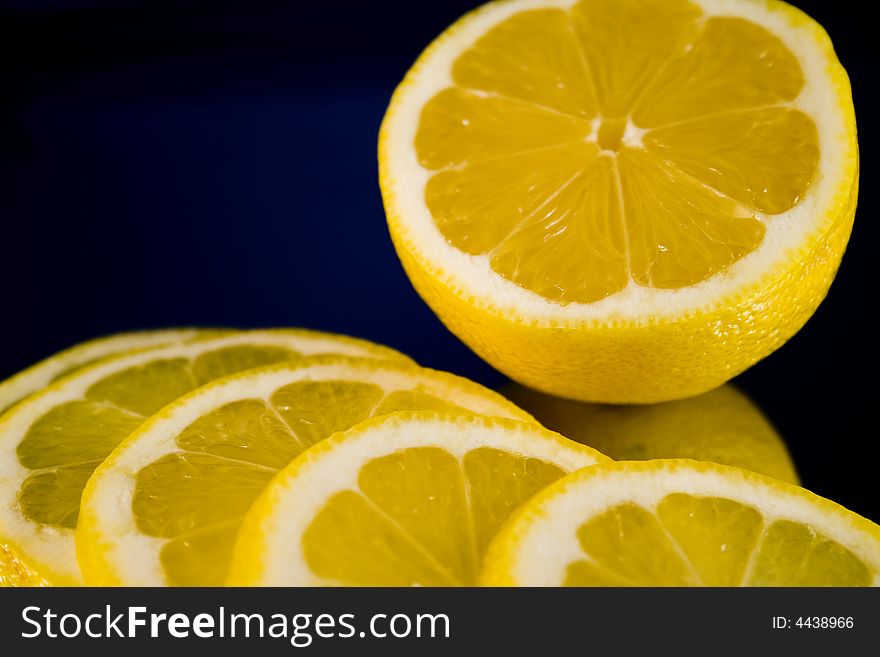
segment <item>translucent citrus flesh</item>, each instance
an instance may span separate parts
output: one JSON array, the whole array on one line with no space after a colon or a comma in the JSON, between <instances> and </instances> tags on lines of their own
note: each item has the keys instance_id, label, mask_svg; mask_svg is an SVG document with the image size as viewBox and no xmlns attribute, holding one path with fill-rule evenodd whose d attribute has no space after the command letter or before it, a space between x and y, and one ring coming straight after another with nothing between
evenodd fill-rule
<instances>
[{"instance_id":1,"label":"translucent citrus flesh","mask_svg":"<svg viewBox=\"0 0 880 657\"><path fill-rule=\"evenodd\" d=\"M588 0L569 9L523 10L492 28L453 63L453 86L439 92L424 106L415 142L419 162L431 172L424 197L436 224L449 243L468 254L485 256L494 272L552 301L589 303L618 292L629 284L668 289L693 285L728 267L761 245L767 221L797 205L815 177L819 157L818 134L811 117L790 106L805 84L799 63L782 42L765 29L737 17L703 16L700 9L685 0Z\"/></svg>"},{"instance_id":2,"label":"translucent citrus flesh","mask_svg":"<svg viewBox=\"0 0 880 657\"><path fill-rule=\"evenodd\" d=\"M302 536L305 559L315 575L342 585L380 586L438 586L471 585L476 583L487 544L502 523L515 508L542 488L566 474L559 466L540 460L486 447L470 450L461 459L440 447L413 447L367 461L359 473L357 489L335 493L316 515Z\"/></svg>"},{"instance_id":3,"label":"translucent citrus flesh","mask_svg":"<svg viewBox=\"0 0 880 657\"><path fill-rule=\"evenodd\" d=\"M176 437L178 451L162 457L140 470L136 478L131 510L141 533L167 541L161 549L160 560L168 582L175 585L218 585L225 581L235 537L244 514L276 473L309 447L336 432L344 430L370 417L401 410L462 410L457 406L416 388L387 393L377 384L353 381L303 381L285 385L274 392L269 399L244 399L229 403L199 418Z\"/></svg>"},{"instance_id":4,"label":"translucent citrus flesh","mask_svg":"<svg viewBox=\"0 0 880 657\"><path fill-rule=\"evenodd\" d=\"M301 355L292 350L273 346L239 345L206 352L194 358L160 359L114 373L92 385L82 399L58 405L36 420L17 447L17 457L22 466L33 472L22 483L18 497L23 516L42 525L67 528L76 528L82 490L93 471L118 444L155 412L183 394L213 379L262 365L296 359Z\"/></svg>"},{"instance_id":5,"label":"translucent citrus flesh","mask_svg":"<svg viewBox=\"0 0 880 657\"><path fill-rule=\"evenodd\" d=\"M578 538L585 558L569 564L564 584L574 586L863 586L872 583L873 575L864 562L843 546L808 526L788 520L777 520L767 523L759 510L746 504L725 498L675 493L664 497L653 512L633 503L620 504L594 517L578 528Z\"/></svg>"}]
</instances>

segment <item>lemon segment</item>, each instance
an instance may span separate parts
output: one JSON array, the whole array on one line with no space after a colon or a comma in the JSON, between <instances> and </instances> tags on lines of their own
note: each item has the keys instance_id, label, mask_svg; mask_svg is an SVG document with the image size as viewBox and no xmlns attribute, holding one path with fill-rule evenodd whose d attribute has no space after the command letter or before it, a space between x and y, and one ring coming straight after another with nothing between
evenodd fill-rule
<instances>
[{"instance_id":1,"label":"lemon segment","mask_svg":"<svg viewBox=\"0 0 880 657\"><path fill-rule=\"evenodd\" d=\"M0 418L0 541L23 562L51 582L74 584L81 581L74 554L73 531L77 524L81 493L92 472L123 439L163 406L213 377L218 377L266 363L296 360L312 354L334 353L410 362L405 356L387 348L343 336L298 330L269 330L238 332L123 354L77 370L12 408Z\"/></svg>"},{"instance_id":2,"label":"lemon segment","mask_svg":"<svg viewBox=\"0 0 880 657\"><path fill-rule=\"evenodd\" d=\"M849 82L822 27L785 3L734 0L511 0L490 4L462 18L425 50L394 94L379 136L380 181L391 235L408 277L444 323L490 364L522 384L564 397L611 403L647 403L686 397L717 387L774 350L799 329L825 296L843 253L853 221L858 188L858 147Z\"/></svg>"},{"instance_id":3,"label":"lemon segment","mask_svg":"<svg viewBox=\"0 0 880 657\"><path fill-rule=\"evenodd\" d=\"M252 370L203 387L165 408L135 432L106 459L91 479L82 497L82 512L77 530L77 555L87 584L164 585L222 585L226 580L230 554L243 516L276 473L315 444L366 419L398 411L416 409L471 412L531 421L531 416L497 394L465 379L408 365L338 357L312 357L293 363ZM388 493L404 464L385 462L386 475L375 477L377 497ZM343 498L333 506L333 514L351 513ZM442 495L446 481L436 481L437 495Z\"/></svg>"},{"instance_id":4,"label":"lemon segment","mask_svg":"<svg viewBox=\"0 0 880 657\"><path fill-rule=\"evenodd\" d=\"M649 405L609 405L580 402L554 397L514 384L509 384L501 389L502 394L533 415L544 426L565 436L594 448L615 460L640 460L676 458L709 461L741 468L796 484L799 480L794 464L783 439L768 419L751 399L732 384L727 384L707 393L686 399Z\"/></svg>"},{"instance_id":5,"label":"lemon segment","mask_svg":"<svg viewBox=\"0 0 880 657\"><path fill-rule=\"evenodd\" d=\"M645 93L645 87L666 69L675 65L675 60L699 36L703 15L699 5L683 0L587 0L571 4L565 14L569 24L569 32L583 56L584 69L588 72L600 115L604 117L622 117L633 111Z\"/></svg>"},{"instance_id":6,"label":"lemon segment","mask_svg":"<svg viewBox=\"0 0 880 657\"><path fill-rule=\"evenodd\" d=\"M531 423L457 413L416 412L400 413L366 421L311 448L279 473L248 512L238 538L230 572L230 582L239 585L295 586L300 585L423 586L473 585L477 579L488 542L511 511L544 487L572 470L608 460L600 454Z\"/></svg>"},{"instance_id":7,"label":"lemon segment","mask_svg":"<svg viewBox=\"0 0 880 657\"><path fill-rule=\"evenodd\" d=\"M436 447L415 447L373 459L364 465L358 477L358 491L348 490L334 494L305 530L302 539L305 560L317 576L349 585L386 585L406 586L416 582L422 585L447 586L475 579L478 567L468 512L464 478L459 460L447 451ZM413 516L431 518L432 522L410 522ZM419 482L412 481L414 472L423 476Z\"/></svg>"},{"instance_id":8,"label":"lemon segment","mask_svg":"<svg viewBox=\"0 0 880 657\"><path fill-rule=\"evenodd\" d=\"M746 471L716 464L674 459L604 464L563 478L537 495L508 521L490 545L481 580L486 585L569 586L880 586L880 527L842 507L798 487Z\"/></svg>"},{"instance_id":9,"label":"lemon segment","mask_svg":"<svg viewBox=\"0 0 880 657\"><path fill-rule=\"evenodd\" d=\"M643 90L632 111L633 121L640 126L656 129L705 117L726 116L736 118L739 112L786 106L796 100L806 85L803 70L796 56L780 37L772 33L770 25L763 27L740 16L715 16L699 20L703 24L690 34L690 41L661 70L656 71L650 85ZM792 22L801 22L791 8L777 3L775 9L788 15ZM694 28L692 17L686 21Z\"/></svg>"}]
</instances>

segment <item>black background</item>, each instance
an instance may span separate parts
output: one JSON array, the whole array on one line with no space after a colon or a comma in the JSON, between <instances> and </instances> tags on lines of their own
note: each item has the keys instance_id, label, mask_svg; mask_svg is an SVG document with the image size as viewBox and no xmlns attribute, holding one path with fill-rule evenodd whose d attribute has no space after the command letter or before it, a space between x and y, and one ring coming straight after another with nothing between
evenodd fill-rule
<instances>
[{"instance_id":1,"label":"black background","mask_svg":"<svg viewBox=\"0 0 880 657\"><path fill-rule=\"evenodd\" d=\"M0 148L0 378L77 341L120 330L174 325L301 326L349 333L393 345L429 366L450 370L495 387L503 379L445 330L412 290L394 254L386 229L376 176L376 134L391 91L425 44L477 2L353 2L6 0L0 6ZM877 71L880 67L870 3L795 1L826 27L853 82L862 156L862 190L853 237L830 295L804 329L779 351L737 379L784 434L806 486L877 521L880 517L876 480L880 455L877 438L875 311L877 168Z\"/></svg>"}]
</instances>

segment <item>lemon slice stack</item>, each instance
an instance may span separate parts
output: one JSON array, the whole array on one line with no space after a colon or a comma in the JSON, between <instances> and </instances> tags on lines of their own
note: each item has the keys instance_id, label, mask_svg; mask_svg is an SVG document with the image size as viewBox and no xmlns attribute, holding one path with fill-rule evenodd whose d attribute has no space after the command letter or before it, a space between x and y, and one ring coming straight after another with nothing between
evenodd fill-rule
<instances>
[{"instance_id":1,"label":"lemon slice stack","mask_svg":"<svg viewBox=\"0 0 880 657\"><path fill-rule=\"evenodd\" d=\"M464 418L446 434L476 435L474 413L510 419L495 434L522 432L526 437L518 446L497 436L494 443L472 439L473 454L451 452L435 426L407 424L399 438L382 431L368 448L363 445L321 472L319 478L333 495L327 515L330 526L313 551L323 562L334 561L343 572L367 567L361 582L368 582L375 551L387 551L401 571L396 583L419 584L439 583L437 572L422 571L426 564L415 559L418 552L430 553L438 540L453 554L438 557L464 581L475 583L481 562L472 563L472 541L465 528L483 523L482 507L491 503L496 524L506 517L499 505L513 506L563 474L603 459L598 453L534 426L529 416L502 398L470 382L448 374L391 363L334 358L305 360L300 363L253 371L204 387L172 404L131 435L95 472L83 497L82 515L77 532L77 554L87 582L101 584L157 585L162 584L215 585L227 582L233 549L245 514L277 473L299 456L308 462L321 452L323 440L371 418L414 409L456 413ZM487 486L495 496L476 509L466 503ZM478 484L466 483L467 468L477 468ZM371 474L356 477L359 466L365 465ZM352 524L333 530L332 519ZM502 485L505 477L512 479L508 490Z\"/></svg>"},{"instance_id":2,"label":"lemon slice stack","mask_svg":"<svg viewBox=\"0 0 880 657\"><path fill-rule=\"evenodd\" d=\"M105 346L138 344L139 348L83 365L13 406L0 419L0 492L2 496L0 582L7 584L174 585L547 585L871 585L880 577L880 527L796 486L734 468L694 461L613 462L600 452L548 430L504 397L458 376L422 368L389 348L342 336L289 330L167 333L175 338L145 347L154 335L110 338ZM32 370L49 370L52 359Z\"/></svg>"},{"instance_id":3,"label":"lemon slice stack","mask_svg":"<svg viewBox=\"0 0 880 657\"><path fill-rule=\"evenodd\" d=\"M74 552L74 536L83 488L93 472L118 444L155 412L183 394L211 380L261 365L299 360L316 354L338 354L411 363L410 359L386 347L351 338L302 330L280 330L233 332L168 332L118 336L83 345L59 354L13 378L11 383L32 378L32 373L74 370L17 404L0 417L0 543L9 555L15 554L15 573L35 572L50 582L72 584L82 581ZM142 349L109 355L135 346Z\"/></svg>"},{"instance_id":4,"label":"lemon slice stack","mask_svg":"<svg viewBox=\"0 0 880 657\"><path fill-rule=\"evenodd\" d=\"M14 405L0 417L0 545L0 582L7 584L176 585L367 585L404 586L505 585L868 585L880 582L880 527L796 486L734 468L694 461L613 462L600 452L541 427L529 414L490 390L451 374L422 368L392 349L342 336L291 330L174 334L174 339L147 346L153 335L109 338L105 356L73 371ZM63 368L51 358L31 371ZM114 355L113 344L142 348ZM595 430L615 426L607 421L590 423ZM674 451L648 434L656 449Z\"/></svg>"},{"instance_id":5,"label":"lemon slice stack","mask_svg":"<svg viewBox=\"0 0 880 657\"><path fill-rule=\"evenodd\" d=\"M342 336L289 329L217 333L179 332L148 347L154 334L120 336L65 352L31 369L49 371L72 353L92 349L96 358L14 405L0 418L0 542L3 546L0 574L6 584L221 585L230 581L233 551L246 515L275 476L300 457L309 460L323 441L373 418L395 417L397 436L388 428L374 431L370 449L357 448L325 478L336 496L346 492L358 502L332 504L327 516L352 522L333 537L361 528L360 538L311 549L339 565L322 578L346 583L475 584L489 538L516 506L548 483L579 468L608 459L597 452L539 427L529 415L496 393L454 375L421 368L392 349ZM375 559L387 560L386 571L352 578L350 573ZM113 355L117 346L142 348ZM343 470L356 477L346 481Z\"/></svg>"}]
</instances>

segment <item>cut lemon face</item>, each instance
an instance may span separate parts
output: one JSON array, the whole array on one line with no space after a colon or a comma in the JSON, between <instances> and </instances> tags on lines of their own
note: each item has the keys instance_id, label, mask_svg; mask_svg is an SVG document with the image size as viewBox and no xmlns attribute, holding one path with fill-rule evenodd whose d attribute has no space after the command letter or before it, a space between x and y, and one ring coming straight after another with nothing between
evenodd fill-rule
<instances>
[{"instance_id":1,"label":"cut lemon face","mask_svg":"<svg viewBox=\"0 0 880 657\"><path fill-rule=\"evenodd\" d=\"M498 534L489 550L481 583L488 585L560 586L880 586L880 526L802 488L735 468L686 460L608 463L578 472L553 484L522 508Z\"/></svg>"},{"instance_id":2,"label":"cut lemon face","mask_svg":"<svg viewBox=\"0 0 880 657\"><path fill-rule=\"evenodd\" d=\"M312 448L283 470L272 482L248 513L235 550L230 582L239 585L288 586L312 585L443 586L475 584L488 542L510 512L544 486L573 470L607 460L605 456L537 426L505 419L431 413L397 413L381 419L365 422Z\"/></svg>"},{"instance_id":3,"label":"cut lemon face","mask_svg":"<svg viewBox=\"0 0 880 657\"><path fill-rule=\"evenodd\" d=\"M826 293L846 245L855 211L858 170L856 128L848 80L823 29L795 8L774 0L511 0L489 4L459 20L425 51L394 94L382 127L379 144L380 180L392 238L412 283L447 326L491 364L525 385L565 397L613 403L653 402L693 395L714 388L777 348L804 324Z\"/></svg>"},{"instance_id":4,"label":"cut lemon face","mask_svg":"<svg viewBox=\"0 0 880 657\"><path fill-rule=\"evenodd\" d=\"M17 554L20 561L53 583L74 584L81 580L74 553L74 536L83 487L95 468L126 437L163 406L200 385L226 375L265 364L294 360L314 354L341 354L411 362L406 357L390 349L348 337L301 330L244 331L235 334L136 352L105 360L76 371L13 407L0 418L0 542Z\"/></svg>"},{"instance_id":5,"label":"cut lemon face","mask_svg":"<svg viewBox=\"0 0 880 657\"><path fill-rule=\"evenodd\" d=\"M361 359L319 358L245 373L199 389L159 413L126 440L96 471L84 493L77 538L77 554L87 585L188 585L215 586L225 584L232 549L244 514L277 472L314 444L361 421L401 410L457 410L531 421L531 417L499 395L461 377L416 367Z\"/></svg>"},{"instance_id":6,"label":"cut lemon face","mask_svg":"<svg viewBox=\"0 0 880 657\"><path fill-rule=\"evenodd\" d=\"M184 343L191 340L220 335L228 330L179 328L123 333L88 341L60 352L30 367L0 383L0 415L16 403L75 370L110 356L140 349ZM26 566L11 547L0 542L0 586L23 586L44 583L43 578Z\"/></svg>"},{"instance_id":7,"label":"cut lemon face","mask_svg":"<svg viewBox=\"0 0 880 657\"><path fill-rule=\"evenodd\" d=\"M60 352L36 364L0 383L0 414L17 402L76 369L113 355L145 348L185 343L200 336L206 336L223 333L217 330L183 328L123 333L88 341Z\"/></svg>"},{"instance_id":8,"label":"cut lemon face","mask_svg":"<svg viewBox=\"0 0 880 657\"><path fill-rule=\"evenodd\" d=\"M755 403L733 385L727 384L707 393L686 399L649 405L611 405L580 402L554 397L511 383L501 390L502 394L532 414L544 426L569 438L590 446L618 461L679 458L714 462L741 468L797 484L799 479L785 442Z\"/></svg>"}]
</instances>

